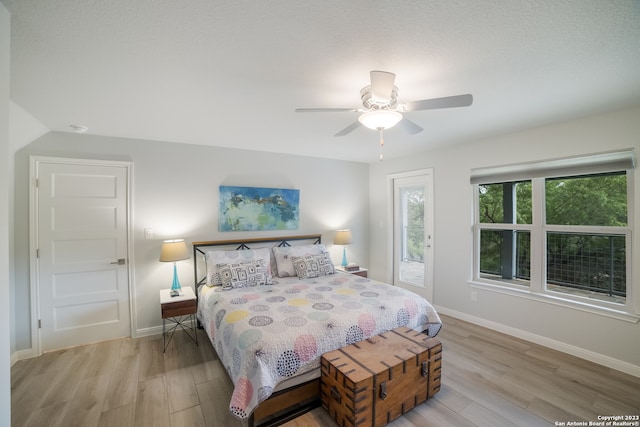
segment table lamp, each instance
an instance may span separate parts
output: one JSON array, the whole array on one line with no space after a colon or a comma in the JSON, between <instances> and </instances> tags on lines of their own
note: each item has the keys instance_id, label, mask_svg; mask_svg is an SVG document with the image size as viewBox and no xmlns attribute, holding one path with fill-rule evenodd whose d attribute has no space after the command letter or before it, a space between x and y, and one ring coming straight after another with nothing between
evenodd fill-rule
<instances>
[{"instance_id":1,"label":"table lamp","mask_svg":"<svg viewBox=\"0 0 640 427\"><path fill-rule=\"evenodd\" d=\"M189 259L190 255L186 245L183 239L175 239L171 240L167 240L163 241L159 261L162 262L174 262L174 272L170 295L173 296L178 296L181 289L177 273L176 262L179 261Z\"/></svg>"},{"instance_id":2,"label":"table lamp","mask_svg":"<svg viewBox=\"0 0 640 427\"><path fill-rule=\"evenodd\" d=\"M350 229L344 229L340 230L337 230L336 235L334 240L334 244L341 245L345 246L352 243L352 235ZM346 247L343 247L343 252L342 267L346 267L348 265L346 255Z\"/></svg>"}]
</instances>

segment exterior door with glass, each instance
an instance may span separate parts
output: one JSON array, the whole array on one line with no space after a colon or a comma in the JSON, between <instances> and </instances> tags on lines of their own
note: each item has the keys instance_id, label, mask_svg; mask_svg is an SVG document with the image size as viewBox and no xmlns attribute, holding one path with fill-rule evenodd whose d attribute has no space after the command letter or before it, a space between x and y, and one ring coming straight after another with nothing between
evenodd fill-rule
<instances>
[{"instance_id":1,"label":"exterior door with glass","mask_svg":"<svg viewBox=\"0 0 640 427\"><path fill-rule=\"evenodd\" d=\"M433 242L432 219L433 215L432 188L432 170L424 170L410 173L393 175L393 193L394 219L393 238L394 248L393 253L394 285L409 288L432 301L433 261Z\"/></svg>"}]
</instances>

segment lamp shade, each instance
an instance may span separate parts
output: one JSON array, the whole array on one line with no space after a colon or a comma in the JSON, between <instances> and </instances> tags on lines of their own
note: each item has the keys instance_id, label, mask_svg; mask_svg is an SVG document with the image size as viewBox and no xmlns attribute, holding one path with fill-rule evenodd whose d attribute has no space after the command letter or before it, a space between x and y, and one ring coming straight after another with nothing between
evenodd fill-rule
<instances>
[{"instance_id":1,"label":"lamp shade","mask_svg":"<svg viewBox=\"0 0 640 427\"><path fill-rule=\"evenodd\" d=\"M336 235L334 240L334 244L339 245L347 245L352 243L352 236L351 231L347 229L342 229L344 230L337 230Z\"/></svg>"},{"instance_id":2,"label":"lamp shade","mask_svg":"<svg viewBox=\"0 0 640 427\"><path fill-rule=\"evenodd\" d=\"M374 110L361 114L358 119L360 123L368 128L375 130L388 129L394 126L403 118L402 114L396 111L382 109L380 110Z\"/></svg>"},{"instance_id":3,"label":"lamp shade","mask_svg":"<svg viewBox=\"0 0 640 427\"><path fill-rule=\"evenodd\" d=\"M175 239L163 241L159 261L162 262L174 262L189 259L190 255L186 244L183 239Z\"/></svg>"}]
</instances>

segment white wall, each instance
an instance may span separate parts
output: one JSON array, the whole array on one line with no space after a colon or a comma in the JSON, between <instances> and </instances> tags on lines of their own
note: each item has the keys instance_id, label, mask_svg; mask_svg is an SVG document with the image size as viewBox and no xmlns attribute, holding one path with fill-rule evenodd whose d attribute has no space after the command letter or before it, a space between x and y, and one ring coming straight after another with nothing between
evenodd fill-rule
<instances>
[{"instance_id":1,"label":"white wall","mask_svg":"<svg viewBox=\"0 0 640 427\"><path fill-rule=\"evenodd\" d=\"M32 142L49 131L48 128L20 106L11 100L9 109L10 113L10 137L11 153L15 153L16 151Z\"/></svg>"},{"instance_id":2,"label":"white wall","mask_svg":"<svg viewBox=\"0 0 640 427\"><path fill-rule=\"evenodd\" d=\"M28 230L28 164L30 155L120 160L133 162L133 235L134 245L133 264L136 307L133 319L136 331L141 334L156 332L161 324L158 289L171 287L172 264L158 262L161 240L181 236L189 242L193 241L301 234L323 232L323 241L330 249L335 263L340 262L341 248L331 246L335 230L344 227L352 228L355 244L348 246L348 259L368 265L368 192L368 164L223 148L51 132L46 134L17 152L15 163L15 197L16 343L17 350L30 349ZM300 190L300 229L295 231L244 232L218 233L218 185L238 185L264 187L295 188ZM193 265L191 261L178 262L180 280L183 286L193 284ZM155 231L153 240L144 240L144 228L151 228Z\"/></svg>"},{"instance_id":3,"label":"white wall","mask_svg":"<svg viewBox=\"0 0 640 427\"><path fill-rule=\"evenodd\" d=\"M578 155L634 147L637 157L640 152L640 107L479 141L460 146L431 151L422 155L372 164L370 170L370 206L371 276L377 279L386 279L392 270L387 258L389 217L387 217L388 207L386 190L387 174L434 167L434 261L434 304L446 312L460 316L552 346L579 351L581 356L640 374L640 324L628 322L503 294L477 289L478 302L471 302L469 282L472 270L472 195L469 179L470 168ZM634 275L629 286L635 291L636 307L640 309L638 302L640 291L640 201L640 171L636 171L634 178L635 193L633 222L636 226L632 246Z\"/></svg>"},{"instance_id":4,"label":"white wall","mask_svg":"<svg viewBox=\"0 0 640 427\"><path fill-rule=\"evenodd\" d=\"M0 295L4 296L0 298L0 426L10 426L11 417L10 378L10 353L11 349L10 326L10 303L11 297L9 265L10 196L10 174L12 170L10 157L9 124L10 87L9 83L10 67L10 15L4 5L0 4L0 175Z\"/></svg>"}]
</instances>

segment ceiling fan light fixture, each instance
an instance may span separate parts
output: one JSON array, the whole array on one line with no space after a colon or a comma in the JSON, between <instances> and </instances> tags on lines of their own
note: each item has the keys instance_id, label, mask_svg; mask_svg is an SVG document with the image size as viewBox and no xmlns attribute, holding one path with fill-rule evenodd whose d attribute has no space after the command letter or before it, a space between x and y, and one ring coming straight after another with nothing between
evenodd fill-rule
<instances>
[{"instance_id":1,"label":"ceiling fan light fixture","mask_svg":"<svg viewBox=\"0 0 640 427\"><path fill-rule=\"evenodd\" d=\"M396 125L403 117L401 113L391 110L374 110L361 114L358 119L361 124L370 129L377 130L384 129L388 129Z\"/></svg>"}]
</instances>

